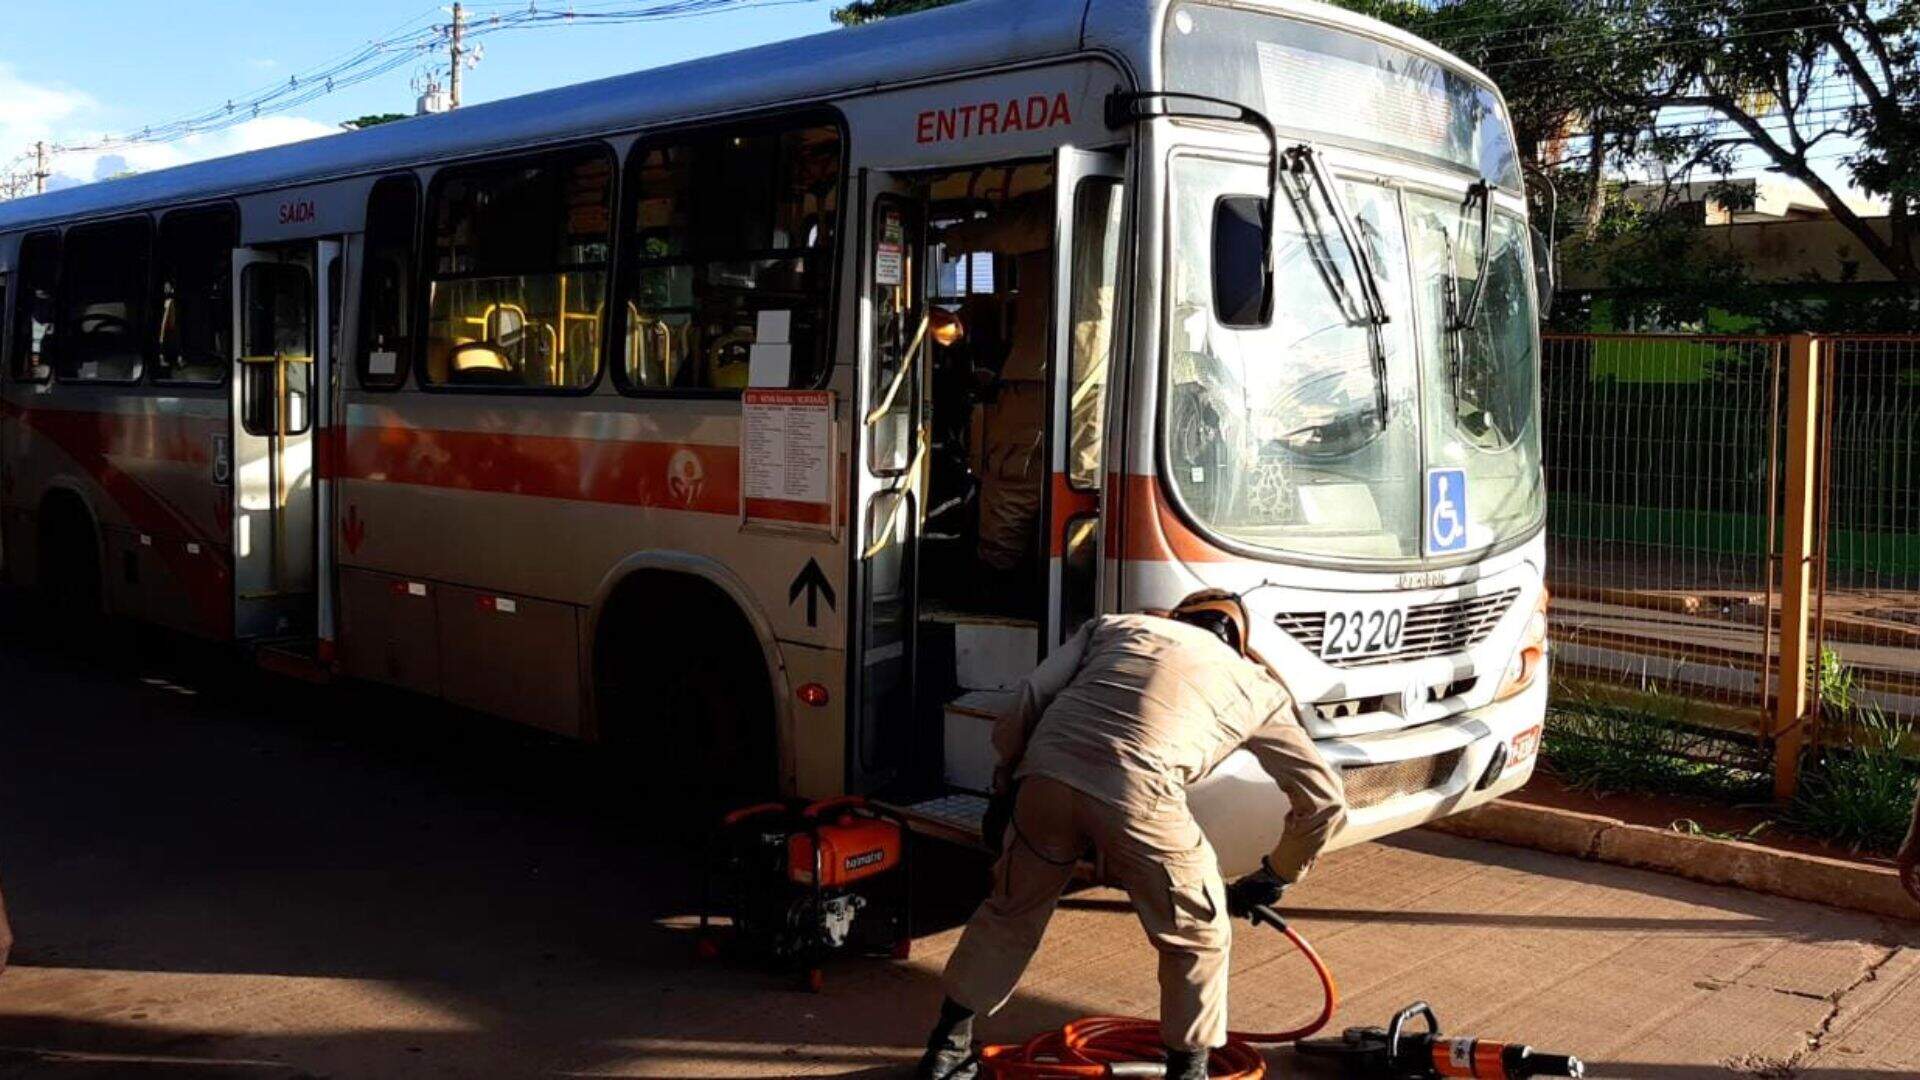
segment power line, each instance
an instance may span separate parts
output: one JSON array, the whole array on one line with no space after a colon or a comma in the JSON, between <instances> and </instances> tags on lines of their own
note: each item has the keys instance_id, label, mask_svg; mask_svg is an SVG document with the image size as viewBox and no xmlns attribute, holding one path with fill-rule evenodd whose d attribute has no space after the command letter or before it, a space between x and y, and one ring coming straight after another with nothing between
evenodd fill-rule
<instances>
[{"instance_id":1,"label":"power line","mask_svg":"<svg viewBox=\"0 0 1920 1080\"><path fill-rule=\"evenodd\" d=\"M570 25L621 25L693 17L735 10L821 2L817 0L660 0L636 5L632 0L596 3L580 0L564 10L544 10L535 2L522 4L474 4L472 8L492 12L475 19L461 6L451 23L432 22L432 10L405 21L384 36L269 86L180 118L128 132L51 145L50 152L95 152L142 144L168 143L233 127L253 119L282 113L418 62L445 47L455 69L449 80L457 83L460 64L471 66L471 39L510 30Z\"/></svg>"}]
</instances>

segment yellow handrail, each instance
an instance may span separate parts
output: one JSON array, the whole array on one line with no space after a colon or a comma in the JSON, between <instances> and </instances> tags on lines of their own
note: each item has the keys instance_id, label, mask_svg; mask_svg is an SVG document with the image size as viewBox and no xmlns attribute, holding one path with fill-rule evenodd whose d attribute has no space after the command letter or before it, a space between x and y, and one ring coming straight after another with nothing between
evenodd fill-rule
<instances>
[{"instance_id":1,"label":"yellow handrail","mask_svg":"<svg viewBox=\"0 0 1920 1080\"><path fill-rule=\"evenodd\" d=\"M901 366L880 403L865 417L865 425L871 427L890 412L908 373L916 369L918 356L926 339L930 322L930 310L922 319L911 343L903 354Z\"/></svg>"}]
</instances>

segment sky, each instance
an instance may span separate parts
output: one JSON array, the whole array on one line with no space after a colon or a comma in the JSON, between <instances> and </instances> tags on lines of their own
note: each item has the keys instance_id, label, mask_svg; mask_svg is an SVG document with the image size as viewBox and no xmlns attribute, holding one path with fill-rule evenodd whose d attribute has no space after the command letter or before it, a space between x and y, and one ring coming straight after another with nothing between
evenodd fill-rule
<instances>
[{"instance_id":1,"label":"sky","mask_svg":"<svg viewBox=\"0 0 1920 1080\"><path fill-rule=\"evenodd\" d=\"M275 84L399 30L448 20L446 9L427 0L323 0L317 3L252 0L8 0L7 32L0 36L0 172L38 140L75 144L189 116ZM488 35L482 61L464 75L463 102L471 104L832 29L832 0L796 0L663 21L609 26L549 25ZM235 127L170 143L55 155L50 189L101 179L132 169L146 171L338 131L339 122L370 113L415 111L414 65L277 115L248 120ZM574 0L580 10L643 6L650 0ZM526 8L526 0L479 0L474 19L505 8ZM537 0L543 9L565 10L568 0Z\"/></svg>"},{"instance_id":2,"label":"sky","mask_svg":"<svg viewBox=\"0 0 1920 1080\"><path fill-rule=\"evenodd\" d=\"M426 0L7 0L7 32L0 36L0 174L18 172L36 140L76 144L182 118L279 84L379 38L449 20L447 8ZM464 103L476 103L833 29L829 14L837 0L750 0L758 5L689 17L625 25L549 24L487 35L479 67L465 73ZM341 121L375 112L413 113L417 94L412 84L425 68L425 57L414 63L287 112L251 119L229 129L172 142L56 154L51 164L51 189L333 133ZM661 0L531 0L543 10L601 10L644 6ZM527 7L530 0L472 0L467 5L476 23L493 13ZM1850 189L1844 168L1829 160L1820 171Z\"/></svg>"}]
</instances>

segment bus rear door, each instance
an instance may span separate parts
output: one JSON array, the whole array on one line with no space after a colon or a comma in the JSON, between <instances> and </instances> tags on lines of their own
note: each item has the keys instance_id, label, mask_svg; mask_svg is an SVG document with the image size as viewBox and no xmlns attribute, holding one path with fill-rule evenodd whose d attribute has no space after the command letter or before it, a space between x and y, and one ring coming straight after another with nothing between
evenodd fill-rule
<instances>
[{"instance_id":1,"label":"bus rear door","mask_svg":"<svg viewBox=\"0 0 1920 1080\"><path fill-rule=\"evenodd\" d=\"M233 257L236 355L232 385L231 468L236 636L242 639L312 636L315 631L317 585L316 434L334 335L331 270L340 254L335 241L304 241L270 247L236 249Z\"/></svg>"}]
</instances>

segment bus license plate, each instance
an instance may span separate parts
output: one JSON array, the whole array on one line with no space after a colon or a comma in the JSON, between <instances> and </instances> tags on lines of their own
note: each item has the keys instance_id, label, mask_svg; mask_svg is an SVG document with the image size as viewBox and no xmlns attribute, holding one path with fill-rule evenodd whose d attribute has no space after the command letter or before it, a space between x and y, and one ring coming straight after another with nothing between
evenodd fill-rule
<instances>
[{"instance_id":1,"label":"bus license plate","mask_svg":"<svg viewBox=\"0 0 1920 1080\"><path fill-rule=\"evenodd\" d=\"M1399 649L1405 624L1405 609L1400 607L1385 608L1354 608L1328 611L1320 655L1325 660L1346 659L1391 653Z\"/></svg>"}]
</instances>

